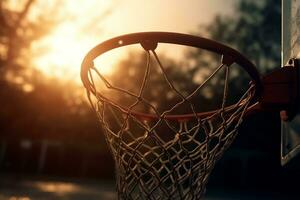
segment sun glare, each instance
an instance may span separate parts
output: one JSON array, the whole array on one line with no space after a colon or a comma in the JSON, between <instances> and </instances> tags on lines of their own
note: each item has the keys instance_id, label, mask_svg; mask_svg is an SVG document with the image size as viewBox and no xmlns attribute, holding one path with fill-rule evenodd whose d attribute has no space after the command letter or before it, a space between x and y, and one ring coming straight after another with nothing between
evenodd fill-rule
<instances>
[{"instance_id":1,"label":"sun glare","mask_svg":"<svg viewBox=\"0 0 300 200\"><path fill-rule=\"evenodd\" d=\"M89 2L90 4L85 3L85 1L78 1L71 3L71 1L66 1L59 10L64 13L66 20L64 20L55 26L53 30L45 37L35 42L32 47L32 50L36 56L33 63L37 68L48 76L54 77L66 80L71 80L79 81L80 64L86 53L103 39L102 35L101 22L102 19L99 20L99 16L103 16L103 20L105 20L105 12L110 9L108 3L106 2L94 0L94 2ZM110 65L113 62L108 59L105 64L106 67L102 68L102 72L107 74L112 72Z\"/></svg>"},{"instance_id":2,"label":"sun glare","mask_svg":"<svg viewBox=\"0 0 300 200\"><path fill-rule=\"evenodd\" d=\"M48 76L53 77L57 77L63 80L74 80L80 83L80 65L86 53L96 45L105 40L116 36L132 32L151 31L168 31L183 32L187 33L193 30L192 27L196 27L204 17L195 17L192 15L186 15L186 18L182 18L182 22L179 20L174 23L174 19L184 17L179 14L188 12L192 8L198 8L201 4L208 11L212 11L208 5L195 0L185 4L184 1L179 1L170 7L170 3L162 1L156 0L147 3L147 10L144 2L139 0L121 1L113 0L109 1L101 0L89 0L88 3L84 0L71 1L63 0L37 0L34 4L34 8L29 16L31 20L39 19L40 16L52 18L59 18L58 22L48 35L37 41L32 46L31 51L34 55L33 63L37 68ZM124 58L124 54L118 57L114 56L103 60L101 67L102 73L108 74L113 72L112 64L114 64L121 59ZM20 2L17 0L11 0L11 6L20 7ZM212 12L196 12L199 13L206 13L207 19L212 16ZM170 9L170 13L166 14L165 9ZM153 16L154 7L157 10ZM140 10L141 6L146 9ZM176 11L181 10L180 13ZM200 19L198 21L193 19Z\"/></svg>"}]
</instances>

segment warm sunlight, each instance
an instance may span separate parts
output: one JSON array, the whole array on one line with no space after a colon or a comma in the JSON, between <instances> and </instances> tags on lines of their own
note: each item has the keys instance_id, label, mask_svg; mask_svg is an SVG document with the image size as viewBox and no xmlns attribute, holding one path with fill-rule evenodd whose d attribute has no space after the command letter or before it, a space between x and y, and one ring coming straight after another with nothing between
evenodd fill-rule
<instances>
[{"instance_id":1,"label":"warm sunlight","mask_svg":"<svg viewBox=\"0 0 300 200\"><path fill-rule=\"evenodd\" d=\"M94 44L92 39L80 37L80 34L72 33L71 27L66 25L59 28L52 34L37 43L37 48L45 48L45 54L40 56L35 61L36 67L48 75L57 77L62 78L70 78L79 77L80 64L84 56L87 52ZM101 70L105 73L111 72L111 68L107 67ZM110 66L107 62L105 66Z\"/></svg>"},{"instance_id":2,"label":"warm sunlight","mask_svg":"<svg viewBox=\"0 0 300 200\"><path fill-rule=\"evenodd\" d=\"M101 37L103 30L101 27L101 23L105 20L110 9L110 3L95 0L89 4L84 3L84 1L76 1L76 4L70 1L59 4L59 12L63 13L63 17L62 22L55 26L54 30L44 38L35 42L32 46L32 50L37 57L33 62L36 67L47 75L67 80L74 80L79 81L80 64L85 54L104 37ZM111 65L112 61L107 60L105 63L107 67L102 69L104 73L111 73ZM99 23L95 23L96 20Z\"/></svg>"},{"instance_id":3,"label":"warm sunlight","mask_svg":"<svg viewBox=\"0 0 300 200\"><path fill-rule=\"evenodd\" d=\"M212 4L201 4L201 9L206 10L205 17L202 17L201 11L197 19L192 16L188 16L185 18L181 18L182 14L191 9L195 9L200 6L199 2L194 0L189 3L187 8L186 3L179 1L171 7L169 1L163 2L156 0L149 2L145 5L148 9L140 11L141 2L137 0L121 1L116 0L108 1L91 0L87 2L83 0L73 1L47 1L37 0L29 17L33 20L45 15L54 19L54 26L46 36L34 42L31 46L31 51L34 56L32 62L35 67L50 77L55 77L65 81L74 80L80 83L80 65L85 55L92 47L105 40L120 35L128 33L146 31L168 31L189 33L201 22L208 22L209 16L213 16L212 7L222 10L229 10L217 6L216 2ZM108 74L112 73L114 64L124 57L124 53L116 56L104 58L101 62L103 66L101 67L102 73ZM173 23L175 18L180 18L183 20ZM17 1L11 1L16 3L11 5L17 7ZM156 10L156 15L153 17L153 10ZM165 11L167 7L169 11L168 15Z\"/></svg>"}]
</instances>

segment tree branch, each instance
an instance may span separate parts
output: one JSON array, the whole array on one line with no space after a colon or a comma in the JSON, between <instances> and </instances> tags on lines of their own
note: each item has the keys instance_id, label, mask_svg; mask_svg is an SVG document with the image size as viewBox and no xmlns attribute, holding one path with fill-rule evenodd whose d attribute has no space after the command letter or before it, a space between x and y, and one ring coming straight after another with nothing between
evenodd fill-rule
<instances>
[{"instance_id":1,"label":"tree branch","mask_svg":"<svg viewBox=\"0 0 300 200\"><path fill-rule=\"evenodd\" d=\"M28 13L31 6L33 4L35 0L28 0L24 7L24 8L21 13L20 13L18 18L15 24L13 30L14 28L15 32L20 25L22 21Z\"/></svg>"},{"instance_id":2,"label":"tree branch","mask_svg":"<svg viewBox=\"0 0 300 200\"><path fill-rule=\"evenodd\" d=\"M36 0L28 0L23 9L20 13L16 21L12 27L11 26L10 32L8 45L7 50L7 65L11 65L15 57L16 52L15 51L14 46L16 45L17 39L17 31L18 29L21 25L22 20L24 20L24 19L28 13L31 6L34 2Z\"/></svg>"},{"instance_id":3,"label":"tree branch","mask_svg":"<svg viewBox=\"0 0 300 200\"><path fill-rule=\"evenodd\" d=\"M0 24L2 27L6 27L7 23L6 25L6 21L4 17L3 4L3 0L0 0Z\"/></svg>"}]
</instances>

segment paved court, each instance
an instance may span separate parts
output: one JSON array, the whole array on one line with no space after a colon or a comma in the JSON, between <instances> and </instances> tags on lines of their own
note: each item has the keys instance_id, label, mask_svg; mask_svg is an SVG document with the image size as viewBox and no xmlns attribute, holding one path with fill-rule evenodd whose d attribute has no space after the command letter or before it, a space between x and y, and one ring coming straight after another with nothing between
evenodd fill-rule
<instances>
[{"instance_id":1,"label":"paved court","mask_svg":"<svg viewBox=\"0 0 300 200\"><path fill-rule=\"evenodd\" d=\"M4 175L6 176L0 176L0 200L112 200L116 199L114 184L113 180L105 181L77 180L78 179L67 179L48 177L49 178L42 177L38 178L26 177L10 176ZM259 192L259 193L252 191L231 191L219 189L208 189L208 194L204 200L295 200L298 198L285 194L283 194L279 191L275 192Z\"/></svg>"}]
</instances>

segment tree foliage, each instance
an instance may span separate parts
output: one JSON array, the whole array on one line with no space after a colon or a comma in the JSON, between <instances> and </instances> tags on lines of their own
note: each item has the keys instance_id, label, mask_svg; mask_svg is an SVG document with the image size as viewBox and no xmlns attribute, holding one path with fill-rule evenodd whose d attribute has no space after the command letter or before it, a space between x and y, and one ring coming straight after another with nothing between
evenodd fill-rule
<instances>
[{"instance_id":1,"label":"tree foliage","mask_svg":"<svg viewBox=\"0 0 300 200\"><path fill-rule=\"evenodd\" d=\"M236 3L233 15L225 16L217 16L207 28L206 30L210 36L212 38L216 40L227 44L234 47L254 62L262 73L270 70L279 67L281 58L281 1L277 0L265 0L259 1L243 0Z\"/></svg>"},{"instance_id":2,"label":"tree foliage","mask_svg":"<svg viewBox=\"0 0 300 200\"><path fill-rule=\"evenodd\" d=\"M49 33L54 26L57 21L56 17L49 18L44 16L49 13L39 13L34 19L34 20L29 17L32 12L32 8L35 6L36 2L35 0L28 0L23 3L20 9L15 9L10 6L11 1L7 0L0 0L0 28L1 26L0 35L0 59L1 67L5 66L11 68L13 67L17 69L18 68L25 67L20 65L28 64L32 56L28 50L33 42L39 39Z\"/></svg>"},{"instance_id":3,"label":"tree foliage","mask_svg":"<svg viewBox=\"0 0 300 200\"><path fill-rule=\"evenodd\" d=\"M19 4L18 9L14 6L10 6L11 0L0 0L0 92L0 103L1 107L0 118L0 137L9 140L16 140L24 138L35 140L57 140L64 142L82 144L95 142L99 146L99 135L98 125L94 114L87 104L75 83L72 82L64 83L57 79L47 77L32 66L31 62L34 56L30 50L32 44L43 37L48 36L51 32L62 19L59 4L60 1L56 1L51 8L48 7L46 11L42 11L43 7L39 7L37 0L26 0ZM35 15L34 19L31 15Z\"/></svg>"}]
</instances>

